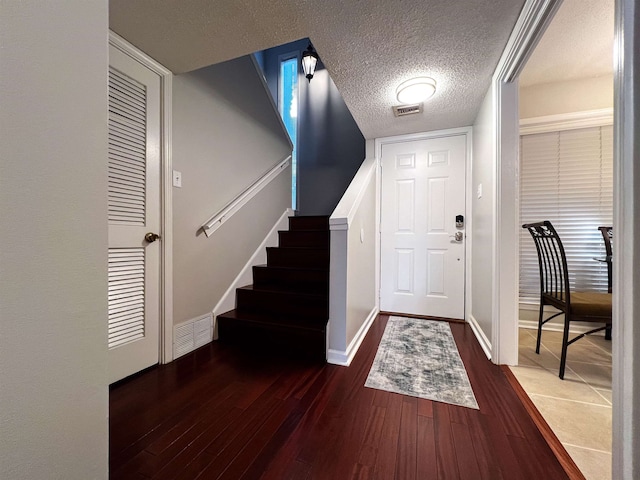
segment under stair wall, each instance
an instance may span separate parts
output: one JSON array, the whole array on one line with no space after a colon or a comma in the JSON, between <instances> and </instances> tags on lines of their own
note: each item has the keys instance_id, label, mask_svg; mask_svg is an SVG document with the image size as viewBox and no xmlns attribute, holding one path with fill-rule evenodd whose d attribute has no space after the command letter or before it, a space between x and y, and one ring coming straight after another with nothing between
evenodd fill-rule
<instances>
[{"instance_id":1,"label":"under stair wall","mask_svg":"<svg viewBox=\"0 0 640 480\"><path fill-rule=\"evenodd\" d=\"M373 157L364 161L329 220L331 233L330 288L330 302L328 362L341 365L349 365L379 310L378 298L379 284L379 243L378 224L379 177L377 163Z\"/></svg>"}]
</instances>

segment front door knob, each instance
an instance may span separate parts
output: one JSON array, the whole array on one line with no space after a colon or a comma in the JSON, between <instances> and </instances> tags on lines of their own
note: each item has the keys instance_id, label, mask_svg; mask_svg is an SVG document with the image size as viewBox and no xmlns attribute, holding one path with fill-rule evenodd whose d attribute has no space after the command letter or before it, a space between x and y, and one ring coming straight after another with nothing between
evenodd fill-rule
<instances>
[{"instance_id":1,"label":"front door knob","mask_svg":"<svg viewBox=\"0 0 640 480\"><path fill-rule=\"evenodd\" d=\"M455 241L457 242L461 242L463 239L464 235L462 231L459 231L455 232L455 235L449 235L449 237L454 238Z\"/></svg>"},{"instance_id":2,"label":"front door knob","mask_svg":"<svg viewBox=\"0 0 640 480\"><path fill-rule=\"evenodd\" d=\"M152 243L159 239L160 239L160 235L159 235L155 233L149 232L145 234L145 237L144 237L147 242Z\"/></svg>"}]
</instances>

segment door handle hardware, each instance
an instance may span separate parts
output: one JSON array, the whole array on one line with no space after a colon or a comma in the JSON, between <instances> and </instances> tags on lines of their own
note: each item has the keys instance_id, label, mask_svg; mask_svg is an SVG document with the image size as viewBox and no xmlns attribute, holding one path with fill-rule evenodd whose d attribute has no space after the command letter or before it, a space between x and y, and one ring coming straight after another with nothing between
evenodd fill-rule
<instances>
[{"instance_id":1,"label":"door handle hardware","mask_svg":"<svg viewBox=\"0 0 640 480\"><path fill-rule=\"evenodd\" d=\"M463 239L464 234L460 231L456 231L454 235L449 235L449 237L454 238L456 242L461 242Z\"/></svg>"},{"instance_id":2,"label":"door handle hardware","mask_svg":"<svg viewBox=\"0 0 640 480\"><path fill-rule=\"evenodd\" d=\"M148 243L152 243L161 238L160 235L157 234L152 232L149 232L145 234L144 238Z\"/></svg>"}]
</instances>

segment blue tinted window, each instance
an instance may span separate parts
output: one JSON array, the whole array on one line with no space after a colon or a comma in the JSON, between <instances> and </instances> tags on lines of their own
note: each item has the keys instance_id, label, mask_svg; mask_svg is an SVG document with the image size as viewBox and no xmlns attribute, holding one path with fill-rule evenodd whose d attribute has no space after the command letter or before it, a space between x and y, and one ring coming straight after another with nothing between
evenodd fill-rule
<instances>
[{"instance_id":1,"label":"blue tinted window","mask_svg":"<svg viewBox=\"0 0 640 480\"><path fill-rule=\"evenodd\" d=\"M280 95L279 104L279 110L285 126L293 144L292 161L292 208L296 210L297 160L296 162L297 140L298 95L298 61L297 56L280 62L279 88Z\"/></svg>"}]
</instances>

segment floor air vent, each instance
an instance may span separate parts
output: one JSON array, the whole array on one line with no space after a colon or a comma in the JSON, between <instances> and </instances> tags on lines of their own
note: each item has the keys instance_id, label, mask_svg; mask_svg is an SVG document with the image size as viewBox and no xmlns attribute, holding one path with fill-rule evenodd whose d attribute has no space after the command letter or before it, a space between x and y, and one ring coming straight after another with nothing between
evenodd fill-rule
<instances>
[{"instance_id":1,"label":"floor air vent","mask_svg":"<svg viewBox=\"0 0 640 480\"><path fill-rule=\"evenodd\" d=\"M422 104L415 104L413 105L409 105L393 106L394 115L397 117L402 116L420 113L422 112Z\"/></svg>"},{"instance_id":2,"label":"floor air vent","mask_svg":"<svg viewBox=\"0 0 640 480\"><path fill-rule=\"evenodd\" d=\"M177 358L198 348L212 341L212 335L213 317L211 313L174 326L174 358Z\"/></svg>"}]
</instances>

